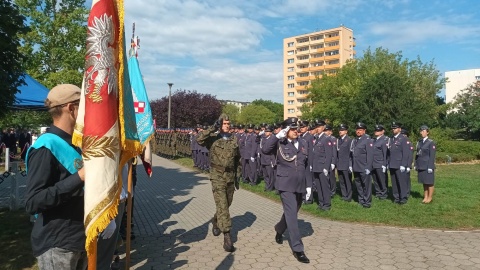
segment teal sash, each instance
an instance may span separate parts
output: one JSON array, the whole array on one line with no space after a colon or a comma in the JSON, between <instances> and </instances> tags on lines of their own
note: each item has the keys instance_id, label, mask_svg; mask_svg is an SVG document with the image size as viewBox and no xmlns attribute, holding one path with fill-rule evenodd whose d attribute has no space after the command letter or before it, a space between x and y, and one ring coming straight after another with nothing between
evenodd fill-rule
<instances>
[{"instance_id":1,"label":"teal sash","mask_svg":"<svg viewBox=\"0 0 480 270\"><path fill-rule=\"evenodd\" d=\"M33 145L28 149L25 160L27 174L28 172L28 159L29 153L32 148L37 149L44 147L50 150L57 160L72 174L76 173L83 165L82 162L82 158L79 152L73 147L64 140L57 135L50 133L45 133L39 137Z\"/></svg>"}]
</instances>

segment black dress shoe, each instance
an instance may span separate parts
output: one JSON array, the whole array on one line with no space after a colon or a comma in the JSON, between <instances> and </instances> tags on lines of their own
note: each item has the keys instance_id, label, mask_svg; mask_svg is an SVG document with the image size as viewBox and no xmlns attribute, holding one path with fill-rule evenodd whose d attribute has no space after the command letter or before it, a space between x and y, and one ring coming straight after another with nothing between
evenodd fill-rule
<instances>
[{"instance_id":1,"label":"black dress shoe","mask_svg":"<svg viewBox=\"0 0 480 270\"><path fill-rule=\"evenodd\" d=\"M275 238L276 243L279 244L283 244L283 235L277 232Z\"/></svg>"},{"instance_id":2,"label":"black dress shoe","mask_svg":"<svg viewBox=\"0 0 480 270\"><path fill-rule=\"evenodd\" d=\"M294 257L300 262L303 263L308 263L310 262L308 258L306 256L304 252L293 252Z\"/></svg>"}]
</instances>

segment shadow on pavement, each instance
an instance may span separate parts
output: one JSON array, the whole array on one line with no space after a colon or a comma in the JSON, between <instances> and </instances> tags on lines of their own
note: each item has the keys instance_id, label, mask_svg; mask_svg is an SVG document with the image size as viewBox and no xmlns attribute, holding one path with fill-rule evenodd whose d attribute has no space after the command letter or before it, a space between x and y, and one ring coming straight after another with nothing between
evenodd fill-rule
<instances>
[{"instance_id":1,"label":"shadow on pavement","mask_svg":"<svg viewBox=\"0 0 480 270\"><path fill-rule=\"evenodd\" d=\"M140 165L137 170L137 184L134 191L135 201L133 213L133 221L135 225L133 229L136 237L132 242L131 249L131 261L130 266L139 269L174 269L182 266L188 264L188 260L183 260L177 261L175 257L191 248L183 244L204 239L208 231L208 223L202 225L187 232L185 229L175 229L169 233L165 233L169 227L177 224L177 221L167 221L171 216L179 213L191 202L195 200L195 197L190 197L184 201L178 202L178 197L184 196L188 197L194 187L206 184L201 182L207 178L199 176L197 172L187 172L176 169L166 168L158 166L153 167L153 177L149 179L143 169ZM125 245L120 248L121 253L125 253Z\"/></svg>"}]
</instances>

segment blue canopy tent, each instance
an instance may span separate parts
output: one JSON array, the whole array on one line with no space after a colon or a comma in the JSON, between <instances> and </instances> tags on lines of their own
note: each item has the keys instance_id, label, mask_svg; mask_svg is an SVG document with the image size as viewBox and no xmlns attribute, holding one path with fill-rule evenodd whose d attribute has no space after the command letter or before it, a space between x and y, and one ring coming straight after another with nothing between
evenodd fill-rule
<instances>
[{"instance_id":1,"label":"blue canopy tent","mask_svg":"<svg viewBox=\"0 0 480 270\"><path fill-rule=\"evenodd\" d=\"M24 74L24 80L25 84L17 88L20 91L16 93L15 97L15 101L12 107L14 109L39 110L45 110L44 103L45 99L46 99L49 92L49 89L44 86L27 74Z\"/></svg>"}]
</instances>

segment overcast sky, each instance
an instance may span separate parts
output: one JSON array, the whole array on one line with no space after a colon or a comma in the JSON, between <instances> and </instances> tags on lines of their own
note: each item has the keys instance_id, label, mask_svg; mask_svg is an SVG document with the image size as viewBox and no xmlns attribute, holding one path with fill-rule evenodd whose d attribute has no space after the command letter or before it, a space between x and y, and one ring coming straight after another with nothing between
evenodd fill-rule
<instances>
[{"instance_id":1,"label":"overcast sky","mask_svg":"<svg viewBox=\"0 0 480 270\"><path fill-rule=\"evenodd\" d=\"M254 0L231 1L227 0L204 0L200 1L186 0L129 0L125 1L126 31L127 39L131 36L131 24L136 22L136 34L141 38L141 48L139 52L139 61L150 100L168 95L168 82L174 83L172 90L181 89L194 90L215 95L219 99L227 99L241 101L250 101L262 99L283 103L282 84L282 62L283 38L343 25L352 29L356 38L357 57L361 57L365 48L385 47L391 52L402 51L405 58L414 59L418 56L424 63L433 60L441 72L480 67L480 0L426 0L422 1L406 0Z\"/></svg>"}]
</instances>

